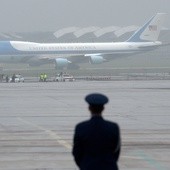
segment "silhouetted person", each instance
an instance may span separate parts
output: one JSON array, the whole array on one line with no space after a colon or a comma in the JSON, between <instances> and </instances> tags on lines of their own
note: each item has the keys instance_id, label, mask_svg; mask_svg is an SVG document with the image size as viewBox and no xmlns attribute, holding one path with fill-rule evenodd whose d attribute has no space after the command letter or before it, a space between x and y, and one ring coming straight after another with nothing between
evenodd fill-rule
<instances>
[{"instance_id":1,"label":"silhouetted person","mask_svg":"<svg viewBox=\"0 0 170 170\"><path fill-rule=\"evenodd\" d=\"M47 74L45 72L43 75L43 81L46 82L47 78Z\"/></svg>"},{"instance_id":2,"label":"silhouetted person","mask_svg":"<svg viewBox=\"0 0 170 170\"><path fill-rule=\"evenodd\" d=\"M91 94L85 97L86 102L89 104L89 110L91 113L91 119L78 124L75 129L74 139L73 144L73 150L72 152L76 163L78 167L82 170L118 170L117 162L119 157L121 144L120 139L120 132L119 127L116 123L104 120L102 117L102 112L104 109L104 104L108 103L108 98L104 95L100 94L96 93L98 94Z\"/></svg>"},{"instance_id":3,"label":"silhouetted person","mask_svg":"<svg viewBox=\"0 0 170 170\"><path fill-rule=\"evenodd\" d=\"M5 75L1 74L0 75L0 82L4 81L3 80L3 76Z\"/></svg>"},{"instance_id":4,"label":"silhouetted person","mask_svg":"<svg viewBox=\"0 0 170 170\"><path fill-rule=\"evenodd\" d=\"M9 77L10 76L6 75L6 82L9 82Z\"/></svg>"},{"instance_id":5,"label":"silhouetted person","mask_svg":"<svg viewBox=\"0 0 170 170\"><path fill-rule=\"evenodd\" d=\"M16 77L14 73L12 76L12 82L15 82L15 79Z\"/></svg>"},{"instance_id":6,"label":"silhouetted person","mask_svg":"<svg viewBox=\"0 0 170 170\"><path fill-rule=\"evenodd\" d=\"M39 81L42 82L44 81L44 76L42 72L40 75L40 77Z\"/></svg>"}]
</instances>

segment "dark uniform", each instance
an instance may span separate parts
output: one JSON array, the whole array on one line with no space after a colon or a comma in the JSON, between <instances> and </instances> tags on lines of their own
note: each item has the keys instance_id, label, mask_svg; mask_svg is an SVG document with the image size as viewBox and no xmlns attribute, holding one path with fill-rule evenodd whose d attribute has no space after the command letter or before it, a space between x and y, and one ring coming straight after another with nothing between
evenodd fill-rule
<instances>
[{"instance_id":1,"label":"dark uniform","mask_svg":"<svg viewBox=\"0 0 170 170\"><path fill-rule=\"evenodd\" d=\"M93 115L92 113L92 118L89 120L78 124L75 129L75 132L73 144L73 153L75 161L78 166L81 170L118 170L117 162L119 157L120 149L120 131L118 126L116 123L104 120L101 115ZM91 94L86 97L86 101L91 105L103 105L108 102L108 100L106 96L99 94Z\"/></svg>"}]
</instances>

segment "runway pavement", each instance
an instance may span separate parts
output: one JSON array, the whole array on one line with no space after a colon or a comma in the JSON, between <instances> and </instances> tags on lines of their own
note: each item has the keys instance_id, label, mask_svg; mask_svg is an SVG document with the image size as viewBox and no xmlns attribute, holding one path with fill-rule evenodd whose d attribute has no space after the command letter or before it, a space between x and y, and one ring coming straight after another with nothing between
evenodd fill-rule
<instances>
[{"instance_id":1,"label":"runway pavement","mask_svg":"<svg viewBox=\"0 0 170 170\"><path fill-rule=\"evenodd\" d=\"M64 82L58 83L52 82L42 83L38 82L34 83L1 83L0 86L0 170L76 170L77 168L74 162L71 154L73 133L75 124L90 117L84 98L88 93L95 92L100 92L108 95L110 101L106 106L104 113L105 119L116 121L121 126L122 144L122 150L119 163L120 170L168 170L170 167L170 81L168 80L158 81L86 81Z\"/></svg>"}]
</instances>

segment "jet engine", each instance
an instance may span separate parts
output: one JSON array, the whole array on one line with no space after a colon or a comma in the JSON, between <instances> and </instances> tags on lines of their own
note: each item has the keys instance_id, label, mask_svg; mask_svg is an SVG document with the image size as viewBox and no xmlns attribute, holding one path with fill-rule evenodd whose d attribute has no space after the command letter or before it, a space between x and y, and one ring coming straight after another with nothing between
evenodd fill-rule
<instances>
[{"instance_id":1,"label":"jet engine","mask_svg":"<svg viewBox=\"0 0 170 170\"><path fill-rule=\"evenodd\" d=\"M72 62L64 58L57 58L56 60L55 58L56 64L56 68L61 68L61 69L68 66L69 62L70 63Z\"/></svg>"},{"instance_id":2,"label":"jet engine","mask_svg":"<svg viewBox=\"0 0 170 170\"><path fill-rule=\"evenodd\" d=\"M96 55L91 55L90 58L90 63L93 64L100 64L106 61L102 56Z\"/></svg>"}]
</instances>

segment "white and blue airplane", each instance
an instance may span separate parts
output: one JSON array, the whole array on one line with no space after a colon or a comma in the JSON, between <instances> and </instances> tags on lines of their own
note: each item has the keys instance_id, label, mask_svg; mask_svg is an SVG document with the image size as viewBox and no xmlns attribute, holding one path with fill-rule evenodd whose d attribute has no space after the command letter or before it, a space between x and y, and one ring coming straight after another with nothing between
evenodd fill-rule
<instances>
[{"instance_id":1,"label":"white and blue airplane","mask_svg":"<svg viewBox=\"0 0 170 170\"><path fill-rule=\"evenodd\" d=\"M15 41L0 41L0 61L6 57L11 57L16 58L14 57L25 58L31 56L38 57L43 56L42 59L46 58L55 60L57 67L66 67L69 63L73 63L73 61L77 62L77 61L81 62L84 61L84 58L88 58L89 62L92 64L99 64L111 60L117 56L124 55L129 55L137 53L148 52L146 51L152 50L162 45L162 42L158 41L158 37L160 33L161 27L162 22L165 14L163 13L158 13L154 16L146 23L133 34L127 41L123 42L96 43L37 43L33 42Z\"/></svg>"}]
</instances>

